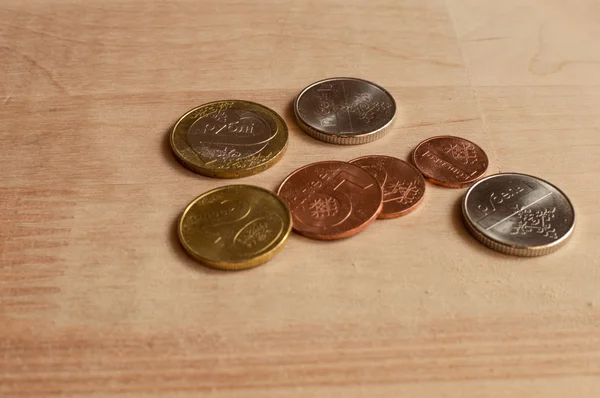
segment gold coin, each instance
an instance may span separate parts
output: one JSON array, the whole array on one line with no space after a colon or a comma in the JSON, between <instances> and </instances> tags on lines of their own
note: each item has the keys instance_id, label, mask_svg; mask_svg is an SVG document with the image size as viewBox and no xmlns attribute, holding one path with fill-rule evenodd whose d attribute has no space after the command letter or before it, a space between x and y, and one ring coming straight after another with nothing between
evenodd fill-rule
<instances>
[{"instance_id":1,"label":"gold coin","mask_svg":"<svg viewBox=\"0 0 600 398\"><path fill-rule=\"evenodd\" d=\"M285 121L274 111L257 103L238 100L227 100L208 103L192 109L179 119L170 134L170 141L172 149L177 158L184 166L193 171L207 176L221 178L237 178L256 174L272 166L280 160L286 149L288 138L288 130Z\"/></svg>"},{"instance_id":2,"label":"gold coin","mask_svg":"<svg viewBox=\"0 0 600 398\"><path fill-rule=\"evenodd\" d=\"M231 185L214 189L199 196L187 206L179 222L178 233L181 244L190 255L205 265L222 270L237 270L255 267L268 261L282 248L291 230L291 215L288 207L275 193L259 187L247 185Z\"/></svg>"}]
</instances>

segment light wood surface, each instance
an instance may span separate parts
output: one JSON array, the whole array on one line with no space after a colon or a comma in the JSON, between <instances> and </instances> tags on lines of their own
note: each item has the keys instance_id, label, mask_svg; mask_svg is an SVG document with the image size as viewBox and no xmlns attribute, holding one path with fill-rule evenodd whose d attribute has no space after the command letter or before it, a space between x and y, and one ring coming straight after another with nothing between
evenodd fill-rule
<instances>
[{"instance_id":1,"label":"light wood surface","mask_svg":"<svg viewBox=\"0 0 600 398\"><path fill-rule=\"evenodd\" d=\"M600 177L600 3L594 0L381 0L271 1L0 0L0 397L301 397L600 397ZM269 171L240 181L272 189L293 169L313 161L381 153L406 158L420 140L438 134L459 135L479 143L490 155L490 173L515 170L545 178L565 190L576 206L578 221L572 241L556 254L526 260L498 254L478 244L462 227L457 206L464 191L427 186L426 199L418 211L396 220L379 221L354 238L336 242L316 242L293 235L278 257L262 267L239 273L216 272L196 265L179 247L173 224L186 204L203 191L232 182L203 178L180 167L169 152L167 132L180 115L198 104L227 97L258 101L282 113L291 129L288 153ZM301 133L289 109L295 95L314 80L334 76L353 76L374 80L396 97L402 112L389 136L368 145L344 147L324 144Z\"/></svg>"}]
</instances>

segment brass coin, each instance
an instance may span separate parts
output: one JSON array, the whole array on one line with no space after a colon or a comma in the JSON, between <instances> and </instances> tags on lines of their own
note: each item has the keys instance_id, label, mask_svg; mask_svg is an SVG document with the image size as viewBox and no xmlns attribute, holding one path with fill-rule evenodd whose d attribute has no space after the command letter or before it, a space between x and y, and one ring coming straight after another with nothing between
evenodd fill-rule
<instances>
[{"instance_id":1,"label":"brass coin","mask_svg":"<svg viewBox=\"0 0 600 398\"><path fill-rule=\"evenodd\" d=\"M190 255L200 262L210 267L225 270L237 270L255 267L268 261L282 248L291 231L291 215L288 207L275 193L259 187L247 185L231 185L214 189L199 196L187 206L182 215L178 227L178 233L181 244Z\"/></svg>"},{"instance_id":2,"label":"brass coin","mask_svg":"<svg viewBox=\"0 0 600 398\"><path fill-rule=\"evenodd\" d=\"M396 111L396 103L391 94L381 86L365 80L354 78L341 77L327 79L314 83L307 87L299 94L294 103L294 110L298 124L307 134L324 142L347 145L360 144L371 142L384 136L394 122Z\"/></svg>"},{"instance_id":3,"label":"brass coin","mask_svg":"<svg viewBox=\"0 0 600 398\"><path fill-rule=\"evenodd\" d=\"M227 100L208 103L191 110L181 117L172 130L170 136L171 147L176 157L184 166L193 171L207 176L221 178L237 178L256 174L272 166L280 160L286 149L288 138L288 130L285 121L274 111L257 103L238 100Z\"/></svg>"},{"instance_id":4,"label":"brass coin","mask_svg":"<svg viewBox=\"0 0 600 398\"><path fill-rule=\"evenodd\" d=\"M465 224L470 233L480 242L494 250L507 254L519 256L538 256L551 253L562 247L571 237L575 222L575 213L572 203L562 191L547 181L532 176L515 173L502 173L489 176L474 184L465 195L462 207Z\"/></svg>"}]
</instances>

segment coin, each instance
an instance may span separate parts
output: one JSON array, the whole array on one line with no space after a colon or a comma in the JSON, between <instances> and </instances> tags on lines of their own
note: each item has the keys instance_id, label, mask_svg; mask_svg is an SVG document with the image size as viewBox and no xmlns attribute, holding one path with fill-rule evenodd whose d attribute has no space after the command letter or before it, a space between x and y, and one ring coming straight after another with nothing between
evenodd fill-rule
<instances>
[{"instance_id":1,"label":"coin","mask_svg":"<svg viewBox=\"0 0 600 398\"><path fill-rule=\"evenodd\" d=\"M488 165L488 158L484 151L478 146L472 142L459 137L447 136L437 136L423 141L416 147L412 154L412 160L417 169L432 183L446 187L459 188L467 186L482 177L486 172Z\"/></svg>"},{"instance_id":2,"label":"coin","mask_svg":"<svg viewBox=\"0 0 600 398\"><path fill-rule=\"evenodd\" d=\"M360 167L342 161L325 161L307 165L293 172L282 183L277 194L290 206L293 228L297 233L310 238L328 240L349 237L365 229L370 223L376 219L383 206L381 188L374 177Z\"/></svg>"},{"instance_id":3,"label":"coin","mask_svg":"<svg viewBox=\"0 0 600 398\"><path fill-rule=\"evenodd\" d=\"M297 97L294 104L294 110L298 124L308 134L322 141L337 144L361 144L370 142L382 137L393 123L396 112L396 104L391 94L383 88L371 82L355 78L330 78L312 84L304 89Z\"/></svg>"},{"instance_id":4,"label":"coin","mask_svg":"<svg viewBox=\"0 0 600 398\"><path fill-rule=\"evenodd\" d=\"M357 158L348 162L359 166L375 177L382 189L383 193L383 209L377 218L384 219L396 218L409 213L416 209L423 199L425 190L425 181L421 173L408 163L397 158L389 156L375 155Z\"/></svg>"},{"instance_id":5,"label":"coin","mask_svg":"<svg viewBox=\"0 0 600 398\"><path fill-rule=\"evenodd\" d=\"M274 165L284 154L288 139L288 129L283 119L274 111L262 105L253 102L237 100L227 100L208 103L192 109L179 119L170 134L170 141L172 149L177 158L184 166L197 173L212 177L225 178L237 178L256 174Z\"/></svg>"},{"instance_id":6,"label":"coin","mask_svg":"<svg viewBox=\"0 0 600 398\"><path fill-rule=\"evenodd\" d=\"M291 230L291 215L286 204L272 192L259 187L247 185L231 185L214 189L199 196L187 206L182 215L178 227L178 235L184 249L199 262L211 267L224 270L236 270L250 268L264 263L273 257L283 246Z\"/></svg>"},{"instance_id":7,"label":"coin","mask_svg":"<svg viewBox=\"0 0 600 398\"><path fill-rule=\"evenodd\" d=\"M538 256L554 252L564 245L570 237L574 229L575 217L574 209L570 201L562 191L548 182L532 176L514 173L502 173L489 176L474 184L467 192L464 198L462 207L465 224L473 236L486 246L503 253L520 256Z\"/></svg>"}]
</instances>

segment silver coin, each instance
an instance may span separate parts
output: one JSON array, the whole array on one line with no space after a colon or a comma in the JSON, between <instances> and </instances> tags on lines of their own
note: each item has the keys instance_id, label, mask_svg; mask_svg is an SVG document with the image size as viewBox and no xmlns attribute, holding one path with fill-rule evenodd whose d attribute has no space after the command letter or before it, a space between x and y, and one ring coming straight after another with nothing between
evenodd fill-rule
<instances>
[{"instance_id":1,"label":"silver coin","mask_svg":"<svg viewBox=\"0 0 600 398\"><path fill-rule=\"evenodd\" d=\"M303 90L296 99L294 105L294 111L299 125L308 134L322 141L337 144L361 144L373 141L382 137L393 123L396 113L396 104L391 94L380 86L365 80L354 78L331 78L314 83Z\"/></svg>"},{"instance_id":2,"label":"silver coin","mask_svg":"<svg viewBox=\"0 0 600 398\"><path fill-rule=\"evenodd\" d=\"M474 237L487 246L502 253L520 256L537 256L551 253L557 250L565 244L573 232L575 220L575 213L572 203L562 191L548 182L532 176L515 173L502 173L489 176L474 184L467 192L464 198L462 207L465 224Z\"/></svg>"}]
</instances>

